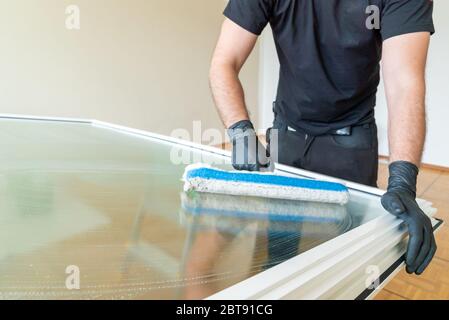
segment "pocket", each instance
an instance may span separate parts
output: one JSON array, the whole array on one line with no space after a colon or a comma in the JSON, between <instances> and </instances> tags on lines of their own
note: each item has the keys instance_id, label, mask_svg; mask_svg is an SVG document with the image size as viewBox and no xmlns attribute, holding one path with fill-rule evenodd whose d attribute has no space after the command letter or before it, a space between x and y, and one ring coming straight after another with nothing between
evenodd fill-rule
<instances>
[{"instance_id":1,"label":"pocket","mask_svg":"<svg viewBox=\"0 0 449 320\"><path fill-rule=\"evenodd\" d=\"M273 125L272 129L274 129L282 131L286 131L288 127L285 123L280 117L281 116L275 115L274 122L273 120Z\"/></svg>"},{"instance_id":2,"label":"pocket","mask_svg":"<svg viewBox=\"0 0 449 320\"><path fill-rule=\"evenodd\" d=\"M267 130L267 148L273 161L290 166L298 166L303 154L305 139L304 135L294 132L288 130L288 126L277 118L273 123L273 127Z\"/></svg>"},{"instance_id":3,"label":"pocket","mask_svg":"<svg viewBox=\"0 0 449 320\"><path fill-rule=\"evenodd\" d=\"M276 137L278 137L286 131L287 131L287 127L278 116L275 115L275 118L273 122L273 126L267 129L266 134L266 138L267 144L269 147L271 140L272 142L272 134L275 129L277 132Z\"/></svg>"},{"instance_id":4,"label":"pocket","mask_svg":"<svg viewBox=\"0 0 449 320\"><path fill-rule=\"evenodd\" d=\"M331 139L334 145L344 148L358 150L371 150L375 145L377 138L375 133L376 129L375 124L368 124L366 125L353 127L351 135L347 136L332 135Z\"/></svg>"}]
</instances>

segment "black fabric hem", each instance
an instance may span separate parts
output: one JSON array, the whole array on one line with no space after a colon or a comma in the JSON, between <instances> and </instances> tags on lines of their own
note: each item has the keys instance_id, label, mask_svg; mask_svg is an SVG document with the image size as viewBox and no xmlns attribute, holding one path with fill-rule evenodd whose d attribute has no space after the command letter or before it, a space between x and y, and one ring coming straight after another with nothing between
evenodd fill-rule
<instances>
[{"instance_id":1,"label":"black fabric hem","mask_svg":"<svg viewBox=\"0 0 449 320\"><path fill-rule=\"evenodd\" d=\"M428 24L426 25L418 25L406 27L400 27L390 31L383 33L381 32L383 41L393 37L402 35L407 34L419 32L429 32L432 36L435 32L435 29L433 24Z\"/></svg>"},{"instance_id":2,"label":"black fabric hem","mask_svg":"<svg viewBox=\"0 0 449 320\"><path fill-rule=\"evenodd\" d=\"M244 21L241 20L232 14L231 12L227 7L223 13L224 16L232 21L247 31L254 34L254 35L259 36L261 35L262 31L260 31L253 26L250 25Z\"/></svg>"}]
</instances>

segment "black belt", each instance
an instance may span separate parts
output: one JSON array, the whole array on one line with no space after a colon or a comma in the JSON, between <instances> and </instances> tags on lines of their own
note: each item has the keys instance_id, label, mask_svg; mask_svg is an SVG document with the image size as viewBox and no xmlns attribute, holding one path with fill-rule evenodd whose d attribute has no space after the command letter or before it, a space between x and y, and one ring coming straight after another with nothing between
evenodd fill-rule
<instances>
[{"instance_id":1,"label":"black belt","mask_svg":"<svg viewBox=\"0 0 449 320\"><path fill-rule=\"evenodd\" d=\"M326 133L325 135L329 135L346 136L351 136L352 134L352 128L355 126L348 126L340 129L332 130ZM292 131L296 131L297 130L290 127L288 127L288 130ZM305 135L309 136L311 135L307 134Z\"/></svg>"},{"instance_id":2,"label":"black belt","mask_svg":"<svg viewBox=\"0 0 449 320\"><path fill-rule=\"evenodd\" d=\"M352 135L352 129L355 127L363 127L367 129L369 129L372 123L364 123L366 124L362 124L351 126L345 127L341 129L335 130L330 131L328 134L333 135L344 136L348 136Z\"/></svg>"},{"instance_id":3,"label":"black belt","mask_svg":"<svg viewBox=\"0 0 449 320\"><path fill-rule=\"evenodd\" d=\"M371 123L371 120L370 122L366 122L363 124L361 124L350 126L345 127L340 129L332 130L326 133L325 135L329 135L346 136L351 136L352 134L352 129L355 127L360 126L364 126L364 127L368 126L368 129ZM273 104L273 111L275 115L275 119L277 118L276 109L276 101L274 101ZM287 125L287 126L289 130L294 129L291 131L297 131L297 130L292 128ZM311 135L306 134L309 136Z\"/></svg>"}]
</instances>

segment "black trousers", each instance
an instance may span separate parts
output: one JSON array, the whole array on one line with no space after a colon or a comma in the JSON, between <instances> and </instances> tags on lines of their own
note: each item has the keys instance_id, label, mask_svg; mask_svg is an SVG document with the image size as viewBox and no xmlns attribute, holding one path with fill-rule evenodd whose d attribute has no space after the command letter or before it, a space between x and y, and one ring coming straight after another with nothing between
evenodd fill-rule
<instances>
[{"instance_id":1,"label":"black trousers","mask_svg":"<svg viewBox=\"0 0 449 320\"><path fill-rule=\"evenodd\" d=\"M273 127L267 131L268 148L270 152L273 147L275 135L272 130L277 129L278 162L287 165L318 173L359 183L370 186L377 187L378 169L378 144L377 127L375 122L368 124L353 127L351 134L346 136L334 135L326 135L314 137L292 130L276 116Z\"/></svg>"}]
</instances>

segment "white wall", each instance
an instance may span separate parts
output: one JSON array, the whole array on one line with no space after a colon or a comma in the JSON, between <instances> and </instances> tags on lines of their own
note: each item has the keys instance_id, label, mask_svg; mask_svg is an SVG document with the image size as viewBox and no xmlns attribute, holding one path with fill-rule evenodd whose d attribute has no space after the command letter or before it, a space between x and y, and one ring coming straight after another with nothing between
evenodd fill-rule
<instances>
[{"instance_id":1,"label":"white wall","mask_svg":"<svg viewBox=\"0 0 449 320\"><path fill-rule=\"evenodd\" d=\"M449 151L447 139L448 131L449 108L447 104L447 98L449 90L449 63L448 59L449 49L449 1L437 1L435 4L434 17L436 29L436 33L432 38L427 72L428 90L427 99L428 121L428 133L423 162L430 164L449 167ZM261 74L260 87L260 122L264 128L270 127L272 120L272 102L276 94L276 88L278 79L279 65L272 37L271 31L267 30L263 35L261 44L260 61ZM380 83L376 113L379 130L380 155L388 155L387 122L387 108L383 85Z\"/></svg>"},{"instance_id":2,"label":"white wall","mask_svg":"<svg viewBox=\"0 0 449 320\"><path fill-rule=\"evenodd\" d=\"M208 85L208 72L211 55L219 33L225 1L217 0L0 0L0 113L5 113L92 118L168 134L175 128L192 129L192 120L202 120L203 129L222 127L212 102ZM253 114L257 116L258 84L258 54L257 49L246 66L242 76L247 95L247 100ZM81 29L77 31L65 29L65 9L70 4L78 5L81 11Z\"/></svg>"},{"instance_id":3,"label":"white wall","mask_svg":"<svg viewBox=\"0 0 449 320\"><path fill-rule=\"evenodd\" d=\"M274 116L272 110L273 102L276 98L277 85L279 80L279 62L274 43L272 32L268 26L261 35L259 48L260 54L260 59L259 63L260 67L259 94L259 122L264 130L270 127L272 124Z\"/></svg>"}]
</instances>

